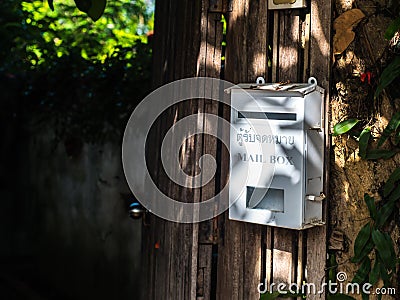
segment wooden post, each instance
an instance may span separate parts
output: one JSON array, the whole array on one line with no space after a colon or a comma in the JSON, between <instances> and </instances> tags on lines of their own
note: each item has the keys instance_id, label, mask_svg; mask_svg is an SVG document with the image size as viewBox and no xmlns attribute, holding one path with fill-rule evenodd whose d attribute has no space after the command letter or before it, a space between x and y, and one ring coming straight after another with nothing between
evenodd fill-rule
<instances>
[{"instance_id":1,"label":"wooden post","mask_svg":"<svg viewBox=\"0 0 400 300\"><path fill-rule=\"evenodd\" d=\"M267 1L239 0L204 0L200 1L167 0L156 2L156 18L154 42L154 87L185 77L200 76L221 78L222 14L226 17L228 25L226 40L225 79L234 83L254 82L258 76L262 76L268 81L284 81L301 82L309 76L315 76L327 93L329 100L331 19L331 1L311 0L311 7L303 9L267 12ZM224 213L217 218L197 224L176 224L151 216L149 225L143 229L143 287L142 299L259 299L257 285L266 279L267 283L301 283L305 279L316 284L318 289L323 281L326 256L326 227L318 227L302 232L228 220L228 214ZM184 168L188 175L196 174L196 164L201 156L207 153L219 158L219 176L200 189L189 190L178 186L169 180L161 166L159 153L151 153L152 159L148 161L153 177L163 191L174 198L194 202L204 201L215 195L216 191L227 184L229 171L229 155L214 137L198 135L186 140ZM188 114L211 113L229 119L229 108L210 100L197 100L186 101L169 109L152 130L149 138L154 149L159 149L165 132L177 121ZM199 120L199 126L217 132L222 130L224 135L230 134L219 124ZM272 70L268 70L268 48L272 45ZM308 295L308 299L324 299L324 295ZM302 35L307 43L302 46L301 39ZM303 277L306 268L307 278ZM274 37L269 42L268 36ZM215 93L221 92L216 88Z\"/></svg>"}]
</instances>

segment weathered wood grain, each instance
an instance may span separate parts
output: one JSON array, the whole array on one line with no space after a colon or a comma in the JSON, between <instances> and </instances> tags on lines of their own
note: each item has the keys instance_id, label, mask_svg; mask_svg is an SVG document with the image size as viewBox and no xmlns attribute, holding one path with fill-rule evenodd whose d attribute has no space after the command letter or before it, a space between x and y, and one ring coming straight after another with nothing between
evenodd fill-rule
<instances>
[{"instance_id":1,"label":"weathered wood grain","mask_svg":"<svg viewBox=\"0 0 400 300\"><path fill-rule=\"evenodd\" d=\"M233 5L233 10L226 15L228 25L227 32L227 42L225 66L225 79L234 83L245 82L254 82L258 76L267 77L267 22L266 1L234 0ZM262 226L229 220L226 212L224 225L223 242L219 245L218 266L217 299L259 299L257 288L261 274L261 264Z\"/></svg>"},{"instance_id":2,"label":"weathered wood grain","mask_svg":"<svg viewBox=\"0 0 400 300\"><path fill-rule=\"evenodd\" d=\"M151 217L150 227L144 229L144 270L146 270L146 280L143 290L142 299L192 299L196 296L198 238L197 225L187 224L179 224L168 222L156 217ZM178 15L183 17L177 18L171 18L159 17L155 25L154 44L154 86L156 87L179 78L196 75L197 65L197 55L200 45L199 25L200 21L201 9L198 2L178 1L163 1L155 11L158 16ZM158 126L151 138L156 149L160 147L162 138L173 123L185 116L197 112L199 105L198 101L187 101L169 109L161 118ZM155 178L160 188L166 193L176 199L186 199L192 201L200 201L200 194L192 190L185 189L171 183L161 166L159 153L153 153L153 167L158 167ZM195 146L198 142L195 137L184 141L186 152L183 157L188 160L181 164L186 166L186 174L193 175L196 170L193 166L201 153ZM181 30L185 27L189 30Z\"/></svg>"},{"instance_id":3,"label":"weathered wood grain","mask_svg":"<svg viewBox=\"0 0 400 300\"><path fill-rule=\"evenodd\" d=\"M223 30L220 13L209 12L208 7L203 7L202 13L201 32L203 36L200 51L198 65L198 76L219 78L221 69L221 61ZM216 231L217 233L217 223L213 219L199 223L199 264L197 272L197 299L211 299L211 279L213 270L212 261L212 244L217 242ZM217 138L219 122L203 118L203 127L205 132L209 132L215 136L207 135L202 136L203 147L201 149L201 155L208 154L215 158L217 157ZM215 195L216 185L216 177L206 184L203 181L203 186L201 190L201 201L205 201L211 198ZM203 113L218 115L219 106L218 102L205 98L202 102L202 108L198 110ZM221 92L219 86L206 86L207 93L218 99Z\"/></svg>"},{"instance_id":4,"label":"weathered wood grain","mask_svg":"<svg viewBox=\"0 0 400 300\"><path fill-rule=\"evenodd\" d=\"M212 264L212 245L208 244L200 244L199 247L198 270L197 275L197 279L196 300L205 300L211 298L211 290L212 282L211 284Z\"/></svg>"},{"instance_id":5,"label":"weathered wood grain","mask_svg":"<svg viewBox=\"0 0 400 300\"><path fill-rule=\"evenodd\" d=\"M300 28L300 20L297 10L285 10L279 12L279 29L273 32L279 36L274 38L278 43L277 47L278 55L276 62L278 63L277 70L277 81L285 81L298 82L302 80L299 76ZM297 281L297 267L298 263L297 258L298 244L297 246L298 236L298 231L279 228L275 228L273 238L272 261L272 273L273 275L272 282L276 284L283 283L288 285Z\"/></svg>"},{"instance_id":6,"label":"weathered wood grain","mask_svg":"<svg viewBox=\"0 0 400 300\"><path fill-rule=\"evenodd\" d=\"M272 75L271 82L277 82L278 74L278 63L279 51L278 53L279 47L279 11L274 11L273 16L273 26L272 53Z\"/></svg>"},{"instance_id":7,"label":"weathered wood grain","mask_svg":"<svg viewBox=\"0 0 400 300\"><path fill-rule=\"evenodd\" d=\"M325 89L325 102L326 111L325 116L328 116L330 83L331 63L331 35L332 13L332 1L316 0L311 0L311 18L310 23L311 27L310 42L310 75L316 77L319 85ZM326 257L327 250L326 247L326 240L327 230L325 226L309 229L307 232L307 260L306 264L307 272L307 281L315 283L317 288L320 289L325 275ZM325 156L326 154L325 175L325 191L328 196L324 203L324 211L326 217L327 205L326 201L329 201L329 155L330 143L327 137ZM325 295L308 295L307 299L325 299ZM329 118L325 117L325 128L327 128Z\"/></svg>"},{"instance_id":8,"label":"weathered wood grain","mask_svg":"<svg viewBox=\"0 0 400 300\"><path fill-rule=\"evenodd\" d=\"M278 47L278 81L285 81L289 80L292 82L298 82L302 80L299 77L299 71L300 33L300 19L297 10L284 10L279 13L279 24Z\"/></svg>"},{"instance_id":9,"label":"weathered wood grain","mask_svg":"<svg viewBox=\"0 0 400 300\"><path fill-rule=\"evenodd\" d=\"M289 284L295 282L294 273L295 267L294 263L295 263L294 259L297 248L295 245L295 240L298 233L292 230L281 228L274 229L273 244L272 254L273 264L272 262L273 269L272 273L273 277L272 281L276 284L282 283Z\"/></svg>"}]
</instances>

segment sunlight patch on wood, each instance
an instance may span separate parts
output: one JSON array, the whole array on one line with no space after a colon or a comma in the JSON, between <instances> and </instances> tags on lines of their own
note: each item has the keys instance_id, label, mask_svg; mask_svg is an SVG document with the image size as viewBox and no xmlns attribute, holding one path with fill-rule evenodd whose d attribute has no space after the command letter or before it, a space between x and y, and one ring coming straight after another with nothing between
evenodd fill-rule
<instances>
[{"instance_id":1,"label":"sunlight patch on wood","mask_svg":"<svg viewBox=\"0 0 400 300\"><path fill-rule=\"evenodd\" d=\"M330 55L330 51L329 42L325 34L323 29L324 27L322 23L319 15L315 15L313 21L315 21L311 23L312 29L312 33L318 33L318 36L316 36L312 35L312 39L313 37L317 42L322 55L325 57L329 57ZM319 9L318 4L314 1L312 1L312 6L313 6L317 6L315 8L313 7L312 10L315 11L319 11Z\"/></svg>"}]
</instances>

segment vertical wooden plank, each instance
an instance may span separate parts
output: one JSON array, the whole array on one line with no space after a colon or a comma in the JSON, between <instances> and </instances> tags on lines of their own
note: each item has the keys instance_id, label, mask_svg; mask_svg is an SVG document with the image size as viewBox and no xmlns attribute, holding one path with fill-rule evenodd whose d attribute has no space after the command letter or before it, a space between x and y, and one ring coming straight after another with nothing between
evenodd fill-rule
<instances>
[{"instance_id":1,"label":"vertical wooden plank","mask_svg":"<svg viewBox=\"0 0 400 300\"><path fill-rule=\"evenodd\" d=\"M221 58L223 31L221 20L221 13L217 13L209 12L207 4L203 9L201 26L202 44L199 55L198 66L198 75L208 77L219 78L221 69ZM211 299L211 278L213 270L212 267L212 244L215 238L215 220L208 220L201 223L199 227L199 263L197 273L197 299L206 300ZM217 140L214 136L206 135L203 138L202 154L209 154L216 158L217 156ZM215 178L202 187L201 192L201 201L206 201L215 195L216 185ZM218 115L219 103L205 98L201 112ZM211 121L207 119L203 119L203 126L205 131L217 135L218 129L218 122ZM220 95L219 86L206 87L206 89L210 89L210 94L217 98Z\"/></svg>"},{"instance_id":2,"label":"vertical wooden plank","mask_svg":"<svg viewBox=\"0 0 400 300\"><path fill-rule=\"evenodd\" d=\"M304 279L304 271L303 273L305 263L304 254L304 232L302 231L298 233L298 235L297 262L296 275L296 279L297 287L301 287L302 284ZM303 298L299 297L296 299L300 300Z\"/></svg>"},{"instance_id":3,"label":"vertical wooden plank","mask_svg":"<svg viewBox=\"0 0 400 300\"><path fill-rule=\"evenodd\" d=\"M177 224L166 221L159 221L164 223L164 231L159 232L161 241L159 247L160 253L164 254L159 261L160 270L156 275L155 288L166 285L166 288L162 288L160 292L156 294L156 298L169 298L173 299L190 298L193 289L192 278L192 261L190 256L186 255L186 251L197 251L197 247L191 248L193 228L190 224ZM165 71L164 83L172 81L176 79L182 78L186 66L175 57L183 52L181 44L185 33L181 29L187 21L187 17L186 13L189 7L181 1L169 1L169 15L180 15L182 18L169 18L168 34L163 38L167 38L166 45L166 56L162 66ZM158 180L158 184L164 187L168 195L174 199L190 199L194 200L192 192L186 189L182 189L178 186L172 183L159 164L160 174L162 174ZM166 130L170 128L173 124L181 118L190 113L191 109L182 103L174 107L170 108L163 129L163 134L158 138L162 139ZM193 141L188 140L184 142L186 151L183 156L188 160L184 162L185 167L195 160L195 153L190 152L188 145ZM193 170L185 170L188 174L192 174ZM169 156L174 157L177 153L170 153ZM177 168L180 166L173 166Z\"/></svg>"},{"instance_id":4,"label":"vertical wooden plank","mask_svg":"<svg viewBox=\"0 0 400 300\"><path fill-rule=\"evenodd\" d=\"M326 106L326 116L328 115L329 102L331 59L331 35L332 13L332 1L316 0L311 0L311 18L310 22L311 26L310 47L310 75L316 77L319 85L325 89L326 96L325 100ZM316 286L319 291L325 275L326 257L327 250L326 247L326 234L327 236L326 226L309 229L307 232L307 262L306 266L307 274L307 282L313 282ZM326 142L325 185L325 191L329 197L329 180L328 176L329 172L329 151L330 143L328 138ZM307 299L325 299L325 295L308 295ZM324 206L325 217L326 216L327 204L325 201ZM328 121L326 117L325 121L325 128L327 128Z\"/></svg>"},{"instance_id":5,"label":"vertical wooden plank","mask_svg":"<svg viewBox=\"0 0 400 300\"><path fill-rule=\"evenodd\" d=\"M331 58L331 41L332 7L332 1L312 0L311 3L311 17L310 24L311 22L310 53L310 75L316 77L319 85L325 88L328 96L329 89Z\"/></svg>"},{"instance_id":6,"label":"vertical wooden plank","mask_svg":"<svg viewBox=\"0 0 400 300\"><path fill-rule=\"evenodd\" d=\"M177 224L152 216L150 227L146 230L144 258L144 270L149 269L142 299L193 299L196 294L198 238L197 225L187 224ZM199 2L185 1L163 1L157 2L156 9L158 16L155 29L154 54L154 77L155 87L178 78L195 75L197 67L197 56L200 45L200 21L201 7ZM171 108L164 114L156 132L153 136L155 149L159 149L164 134L174 122L187 115L198 112L198 101L188 101ZM152 163L158 167L156 180L160 188L175 199L187 199L187 201L199 201L200 193L177 186L170 181L161 167L159 153L154 153L155 158ZM195 170L194 166L201 152L194 145L201 143L193 138L186 141L186 172L192 175ZM179 18L164 17L169 15L180 16Z\"/></svg>"},{"instance_id":7,"label":"vertical wooden plank","mask_svg":"<svg viewBox=\"0 0 400 300\"><path fill-rule=\"evenodd\" d=\"M246 26L246 22L248 7L248 0L233 0L233 11L226 14L227 26L226 40L227 42L225 60L225 79L234 83L239 83L247 79L247 72L248 68L247 63L247 41L251 38L248 34Z\"/></svg>"},{"instance_id":8,"label":"vertical wooden plank","mask_svg":"<svg viewBox=\"0 0 400 300\"><path fill-rule=\"evenodd\" d=\"M277 82L277 80L278 74L277 76L278 68L278 59L279 53L278 55L279 43L279 11L274 11L273 18L273 31L272 52L272 82Z\"/></svg>"},{"instance_id":9,"label":"vertical wooden plank","mask_svg":"<svg viewBox=\"0 0 400 300\"><path fill-rule=\"evenodd\" d=\"M294 276L294 269L295 267L294 263L295 252L297 251L297 247L294 247L294 240L295 242L297 232L292 230L281 228L274 229L273 244L272 256L273 260L273 283L277 284L281 283L290 284L296 282Z\"/></svg>"},{"instance_id":10,"label":"vertical wooden plank","mask_svg":"<svg viewBox=\"0 0 400 300\"><path fill-rule=\"evenodd\" d=\"M300 21L297 10L287 10L279 12L279 16L280 25L279 28L279 43L278 74L278 81L285 81L289 80L292 82L298 82L302 80L298 77L299 71L299 67L300 35Z\"/></svg>"},{"instance_id":11,"label":"vertical wooden plank","mask_svg":"<svg viewBox=\"0 0 400 300\"><path fill-rule=\"evenodd\" d=\"M248 13L246 17L248 19L247 24L247 30L248 34L247 43L248 50L251 55L247 55L247 65L248 71L246 79L251 82L255 82L256 78L261 76L265 78L266 82L268 82L268 55L267 57L268 49L268 44L267 39L268 35L267 12L267 6L265 3L253 1L249 1Z\"/></svg>"},{"instance_id":12,"label":"vertical wooden plank","mask_svg":"<svg viewBox=\"0 0 400 300\"><path fill-rule=\"evenodd\" d=\"M285 81L298 82L302 80L299 76L300 26L300 21L297 10L286 10L279 12L278 64L277 77L277 81ZM279 228L274 228L272 257L273 261L272 265L273 267L272 273L273 275L272 282L276 284L282 283L289 284L296 282L297 258L298 244L297 246L298 236L298 231Z\"/></svg>"},{"instance_id":13,"label":"vertical wooden plank","mask_svg":"<svg viewBox=\"0 0 400 300\"><path fill-rule=\"evenodd\" d=\"M233 0L233 11L226 15L228 25L227 32L227 42L225 68L225 79L235 83L244 82L255 82L257 76L267 77L267 22L266 1ZM261 262L262 226L258 225L228 220L227 212L225 213L224 234L223 242L219 245L218 268L217 299L259 299L257 288L261 273ZM229 162L229 156L224 159ZM223 178L222 182L227 181Z\"/></svg>"},{"instance_id":14,"label":"vertical wooden plank","mask_svg":"<svg viewBox=\"0 0 400 300\"><path fill-rule=\"evenodd\" d=\"M242 229L242 238L244 255L242 269L243 267L243 278L244 276L242 295L241 299L259 299L259 294L257 289L258 285L262 280L261 275L261 260L262 236L262 232L263 226L254 224L246 223Z\"/></svg>"},{"instance_id":15,"label":"vertical wooden plank","mask_svg":"<svg viewBox=\"0 0 400 300\"><path fill-rule=\"evenodd\" d=\"M273 247L273 231L272 227L268 226L266 229L266 241L265 239L266 247L266 259L265 280L266 287L268 290L272 282L272 278L273 274L272 275L273 265L272 255Z\"/></svg>"},{"instance_id":16,"label":"vertical wooden plank","mask_svg":"<svg viewBox=\"0 0 400 300\"><path fill-rule=\"evenodd\" d=\"M242 235L243 225L236 222L228 221L228 213L224 213L224 224L223 243L219 245L218 254L218 268L217 299L242 299L243 289L243 274L242 270L243 260L243 248ZM233 11L225 15L227 22L227 33L226 40L227 42L225 60L225 79L232 82L237 83L241 81L241 77L247 76L247 60L245 60L246 51L247 33L244 20L246 16L246 1L235 0L233 4ZM224 159L229 160L229 156ZM223 175L228 176L228 172ZM229 116L229 112L225 116Z\"/></svg>"},{"instance_id":17,"label":"vertical wooden plank","mask_svg":"<svg viewBox=\"0 0 400 300\"><path fill-rule=\"evenodd\" d=\"M211 282L212 250L212 244L200 244L199 247L198 270L197 275L197 285L196 300L207 300L211 298Z\"/></svg>"},{"instance_id":18,"label":"vertical wooden plank","mask_svg":"<svg viewBox=\"0 0 400 300\"><path fill-rule=\"evenodd\" d=\"M164 1L155 6L155 22L154 26L153 47L153 76L152 74L153 87L155 88L162 85L163 81L164 67L165 55L166 43L166 39L163 37L168 33L167 29L168 19L161 16L168 14L168 1Z\"/></svg>"},{"instance_id":19,"label":"vertical wooden plank","mask_svg":"<svg viewBox=\"0 0 400 300\"><path fill-rule=\"evenodd\" d=\"M229 297L238 293L232 289L233 287L231 280L233 273L236 279L238 275L236 271L234 273L233 269L236 268L233 264L233 259L239 255L240 248L236 240L231 240L239 237L232 234L232 229L229 225L227 226L228 213L226 212L218 217L218 223L220 227L219 231L220 235L218 241L217 277L216 295L216 299L224 299L225 294ZM229 180L230 157L228 149L224 147L221 147L220 187L221 189L227 185ZM229 120L230 118L230 107L226 105L220 108L220 117ZM219 126L219 130L221 130L221 134L225 140L229 140L230 128L228 127ZM228 199L222 199L222 201L228 201ZM224 94L226 98L230 95ZM226 251L231 251L230 255ZM233 296L232 299L236 299Z\"/></svg>"},{"instance_id":20,"label":"vertical wooden plank","mask_svg":"<svg viewBox=\"0 0 400 300\"><path fill-rule=\"evenodd\" d=\"M141 299L155 299L157 291L166 294L166 284L156 289L156 275L160 269L159 260L163 261L164 252L160 249L156 248L156 244L159 245L160 232L164 232L165 221L161 220L153 215L149 215L148 220L149 226L144 226L142 232L142 268L144 275ZM170 6L168 1L164 1L155 6L155 25L153 41L153 88L163 85L166 70L164 67L164 62L166 58L166 47L169 22L171 21L161 16L169 14L169 10ZM161 122L158 122L150 133L149 138L154 147L160 146L160 142L157 137L161 134ZM149 161L149 169L156 181L158 177L158 169L159 153L155 154L156 159ZM158 227L158 231L153 229Z\"/></svg>"},{"instance_id":21,"label":"vertical wooden plank","mask_svg":"<svg viewBox=\"0 0 400 300\"><path fill-rule=\"evenodd\" d=\"M310 51L310 27L311 17L309 13L307 13L304 20L302 24L302 38L303 58L304 62L303 63L303 82L307 82L307 81L310 76L310 72L309 67L310 67L309 63Z\"/></svg>"}]
</instances>

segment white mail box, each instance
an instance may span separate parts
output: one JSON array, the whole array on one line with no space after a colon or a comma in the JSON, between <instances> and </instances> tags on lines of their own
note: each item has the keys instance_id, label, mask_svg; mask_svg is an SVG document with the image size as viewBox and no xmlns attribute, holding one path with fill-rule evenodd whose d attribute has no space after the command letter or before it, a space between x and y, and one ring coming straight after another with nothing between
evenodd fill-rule
<instances>
[{"instance_id":1,"label":"white mail box","mask_svg":"<svg viewBox=\"0 0 400 300\"><path fill-rule=\"evenodd\" d=\"M324 198L324 147L325 143L324 116L324 90L318 86L315 78L310 78L307 84L299 83L282 85L276 84L243 84L231 89L230 171L229 194L230 203L229 214L229 219L295 229L303 229L316 225L324 224L322 212L322 202Z\"/></svg>"}]
</instances>

